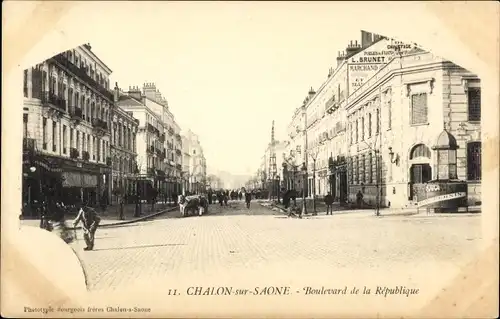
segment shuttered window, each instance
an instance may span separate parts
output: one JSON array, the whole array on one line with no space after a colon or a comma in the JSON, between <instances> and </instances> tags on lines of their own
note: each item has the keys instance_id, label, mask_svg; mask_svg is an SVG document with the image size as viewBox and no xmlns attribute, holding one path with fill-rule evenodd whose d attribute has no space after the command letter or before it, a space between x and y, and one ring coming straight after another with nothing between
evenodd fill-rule
<instances>
[{"instance_id":1,"label":"shuttered window","mask_svg":"<svg viewBox=\"0 0 500 319\"><path fill-rule=\"evenodd\" d=\"M360 179L361 183L365 183L366 182L365 177L365 156L364 154L360 156Z\"/></svg>"},{"instance_id":2,"label":"shuttered window","mask_svg":"<svg viewBox=\"0 0 500 319\"><path fill-rule=\"evenodd\" d=\"M472 142L467 144L467 170L468 180L481 180L481 142Z\"/></svg>"},{"instance_id":3,"label":"shuttered window","mask_svg":"<svg viewBox=\"0 0 500 319\"><path fill-rule=\"evenodd\" d=\"M28 70L24 70L24 76L23 89L24 97L28 97Z\"/></svg>"},{"instance_id":4,"label":"shuttered window","mask_svg":"<svg viewBox=\"0 0 500 319\"><path fill-rule=\"evenodd\" d=\"M428 119L427 94L425 93L421 93L419 94L415 94L411 96L411 124L414 125L424 124L428 123Z\"/></svg>"},{"instance_id":5,"label":"shuttered window","mask_svg":"<svg viewBox=\"0 0 500 319\"><path fill-rule=\"evenodd\" d=\"M481 119L481 93L480 88L470 87L468 89L468 115L469 121L480 121Z\"/></svg>"}]
</instances>

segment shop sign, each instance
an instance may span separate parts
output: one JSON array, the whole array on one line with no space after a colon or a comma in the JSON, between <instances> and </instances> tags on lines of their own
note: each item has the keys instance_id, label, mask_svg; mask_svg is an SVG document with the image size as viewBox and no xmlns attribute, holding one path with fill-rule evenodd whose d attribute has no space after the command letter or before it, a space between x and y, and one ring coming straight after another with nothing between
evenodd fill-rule
<instances>
[{"instance_id":1,"label":"shop sign","mask_svg":"<svg viewBox=\"0 0 500 319\"><path fill-rule=\"evenodd\" d=\"M425 206L436 203L455 199L462 198L466 196L466 192L458 192L454 193L442 195L441 195L430 198L428 198L417 203L419 207Z\"/></svg>"},{"instance_id":2,"label":"shop sign","mask_svg":"<svg viewBox=\"0 0 500 319\"><path fill-rule=\"evenodd\" d=\"M349 82L349 93L352 93L362 86L364 82L370 78L376 73L382 69L385 65L391 61L394 56L401 54L403 55L407 53L415 47L415 45L406 43L399 41L392 40L390 41L382 41L351 57L348 62Z\"/></svg>"}]
</instances>

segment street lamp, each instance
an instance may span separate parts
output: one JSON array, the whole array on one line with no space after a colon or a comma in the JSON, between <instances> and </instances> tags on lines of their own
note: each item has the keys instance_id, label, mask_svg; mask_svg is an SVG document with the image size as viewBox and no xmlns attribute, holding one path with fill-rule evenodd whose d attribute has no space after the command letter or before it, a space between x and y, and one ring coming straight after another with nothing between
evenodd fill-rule
<instances>
[{"instance_id":1,"label":"street lamp","mask_svg":"<svg viewBox=\"0 0 500 319\"><path fill-rule=\"evenodd\" d=\"M311 215L317 215L316 206L316 193L315 195L316 189L316 162L318 154L318 152L316 151L312 151L311 149L310 154L310 155L313 161L313 185L312 189L313 205L313 214Z\"/></svg>"}]
</instances>

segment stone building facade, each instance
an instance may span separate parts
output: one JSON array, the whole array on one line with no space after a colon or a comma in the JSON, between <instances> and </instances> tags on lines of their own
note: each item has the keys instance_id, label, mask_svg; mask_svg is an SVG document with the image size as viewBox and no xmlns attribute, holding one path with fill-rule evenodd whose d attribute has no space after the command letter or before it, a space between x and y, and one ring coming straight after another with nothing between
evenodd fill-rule
<instances>
[{"instance_id":1,"label":"stone building facade","mask_svg":"<svg viewBox=\"0 0 500 319\"><path fill-rule=\"evenodd\" d=\"M138 131L139 120L135 119L132 112L124 110L118 106L114 106L111 123L111 148L112 170L112 188L113 200L117 200L118 196L135 194L137 190L136 186L135 171L137 164L137 150L136 139ZM119 96L120 92L117 86L115 88L115 102L119 102Z\"/></svg>"},{"instance_id":2,"label":"stone building facade","mask_svg":"<svg viewBox=\"0 0 500 319\"><path fill-rule=\"evenodd\" d=\"M188 153L189 157L184 157L189 159L189 170L184 173L184 178L187 182L188 188L187 190L192 193L201 193L206 190L207 174L207 165L202 146L198 136L190 130L187 130L180 139L184 141L182 145L183 149L180 153Z\"/></svg>"},{"instance_id":3,"label":"stone building facade","mask_svg":"<svg viewBox=\"0 0 500 319\"><path fill-rule=\"evenodd\" d=\"M456 144L456 159L450 154L446 160L454 161L448 179L468 181L468 205L480 204L481 188L480 184L481 174L480 80L472 73L452 63L422 50L395 58L389 63L375 76L366 81L361 88L349 97L349 103L345 105L348 114L349 132L349 199L354 202L359 191L363 193L365 202L374 206L379 193L381 206L402 207L414 206L416 202L414 185L438 179L438 161L436 147L439 143L438 138L444 134L449 137L449 143Z\"/></svg>"},{"instance_id":4,"label":"stone building facade","mask_svg":"<svg viewBox=\"0 0 500 319\"><path fill-rule=\"evenodd\" d=\"M317 91L310 89L301 107L296 109L289 125L286 146L285 166L288 170L287 187L306 191L306 196L323 195L329 190L338 202L355 202L358 192L362 194L367 205L374 205L377 201L381 206L402 207L412 206L416 203L414 186L437 178L438 173L443 171L442 161L450 161L449 178L466 181L468 186L468 203L472 206L481 202L480 82L477 76L450 62L419 49L414 45L363 32L361 44L351 42L344 51L338 55L336 68L329 70L327 79ZM438 136L448 136L450 149L449 158L437 158ZM307 168L307 184L301 185L304 175L300 168L304 163ZM316 182L313 186L314 175Z\"/></svg>"},{"instance_id":5,"label":"stone building facade","mask_svg":"<svg viewBox=\"0 0 500 319\"><path fill-rule=\"evenodd\" d=\"M113 95L109 86L109 76L113 71L92 52L90 45L86 44L56 55L24 71L24 83L23 87L24 97L23 118L25 145L29 145L39 152L46 162L58 167L62 170L62 185L61 194L68 203L86 202L90 205L97 205L109 198L111 190L111 157L110 124L113 105ZM37 185L30 185L30 192L35 191Z\"/></svg>"}]
</instances>

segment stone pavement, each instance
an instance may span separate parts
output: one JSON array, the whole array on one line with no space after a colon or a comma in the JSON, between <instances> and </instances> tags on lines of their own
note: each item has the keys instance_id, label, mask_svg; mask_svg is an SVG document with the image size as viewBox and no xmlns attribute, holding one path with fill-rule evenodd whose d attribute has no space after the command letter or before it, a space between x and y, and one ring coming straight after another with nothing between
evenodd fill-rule
<instances>
[{"instance_id":1,"label":"stone pavement","mask_svg":"<svg viewBox=\"0 0 500 319\"><path fill-rule=\"evenodd\" d=\"M120 289L147 282L154 288L158 280L174 280L178 277L200 275L221 276L237 268L244 277L246 270L258 268L265 272L268 266L280 264L285 271L304 266L303 271L328 268L335 273L351 269L376 270L383 274L402 272L411 277L418 266L439 264L444 271L446 265L457 265L472 258L477 249L476 242L481 236L480 217L451 219L409 220L405 218L383 219L373 219L357 215L339 215L332 218L317 220L302 220L270 215L268 209L256 206L250 212L235 204L233 215L227 214L231 207L211 207L212 212L209 216L154 220L122 227L97 230L95 251L84 252L81 240L74 245L88 276L89 289L93 291L106 291ZM426 268L418 270L423 277Z\"/></svg>"},{"instance_id":2,"label":"stone pavement","mask_svg":"<svg viewBox=\"0 0 500 319\"><path fill-rule=\"evenodd\" d=\"M456 217L460 216L463 217L476 215L481 213L481 206L470 206L468 212L461 208L455 213L427 213L425 209L422 208L418 209L416 207L402 208L379 208L379 216L376 216L376 209L371 208L367 209L350 208L342 206L338 203L334 203L332 209L334 215L343 214L363 214L378 217L404 216L423 217ZM326 216L326 206L323 204L317 205L316 209L317 215L315 216L312 215L313 211L312 205L308 200L307 214L303 214L303 218L317 218L320 216ZM279 204L266 200L258 202L259 204L267 208L276 212L280 212L284 214L288 214L286 210L282 204ZM301 208L301 201L297 200L297 207Z\"/></svg>"},{"instance_id":3,"label":"stone pavement","mask_svg":"<svg viewBox=\"0 0 500 319\"><path fill-rule=\"evenodd\" d=\"M99 211L98 212L101 217L101 227L106 227L133 223L146 220L153 218L164 217L170 218L173 217L177 217L175 213L179 211L178 207L173 207L172 205L156 204L154 210L150 209L152 208L150 204L142 204L141 214L139 217L135 217L135 205L128 204L124 208L124 220L119 219L119 208L114 206L109 206L105 212ZM38 227L40 222L38 219L22 219L20 222L21 226L34 226ZM69 226L76 216L75 212L66 214L66 221Z\"/></svg>"}]
</instances>

